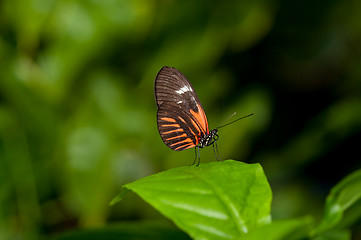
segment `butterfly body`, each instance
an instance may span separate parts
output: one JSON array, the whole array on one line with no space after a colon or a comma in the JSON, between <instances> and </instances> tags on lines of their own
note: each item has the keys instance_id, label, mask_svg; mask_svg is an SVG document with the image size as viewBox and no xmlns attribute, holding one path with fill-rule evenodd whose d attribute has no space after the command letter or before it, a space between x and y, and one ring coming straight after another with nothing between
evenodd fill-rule
<instances>
[{"instance_id":1,"label":"butterfly body","mask_svg":"<svg viewBox=\"0 0 361 240\"><path fill-rule=\"evenodd\" d=\"M219 137L218 134L218 130L216 129L214 129L210 131L209 134L207 134L201 137L200 141L199 139L199 145L198 143L199 148L201 148L212 145L215 141L217 141Z\"/></svg>"}]
</instances>

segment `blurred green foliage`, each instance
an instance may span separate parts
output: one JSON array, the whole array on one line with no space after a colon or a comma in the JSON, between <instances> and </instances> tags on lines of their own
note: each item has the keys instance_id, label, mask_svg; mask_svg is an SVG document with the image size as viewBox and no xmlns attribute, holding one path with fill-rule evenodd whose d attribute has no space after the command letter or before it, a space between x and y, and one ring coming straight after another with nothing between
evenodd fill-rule
<instances>
[{"instance_id":1,"label":"blurred green foliage","mask_svg":"<svg viewBox=\"0 0 361 240\"><path fill-rule=\"evenodd\" d=\"M161 218L157 213L135 198L113 207L107 205L123 184L162 170L189 164L193 161L194 151L173 152L163 144L157 132L156 113L153 90L154 78L161 67L165 65L176 67L188 77L196 90L208 117L211 129L236 110L239 116L254 112L255 116L222 129L218 146L221 157L262 163L274 194L273 218L297 217L307 214L321 215L324 200L331 187L349 173L360 167L361 108L361 2L353 0L314 1L285 1L255 0L215 2L162 0L106 1L2 0L0 7L0 239L35 239L71 229L100 226L121 220L148 219ZM212 149L201 150L201 162L215 161ZM353 237L361 239L360 224L353 229Z\"/></svg>"}]
</instances>

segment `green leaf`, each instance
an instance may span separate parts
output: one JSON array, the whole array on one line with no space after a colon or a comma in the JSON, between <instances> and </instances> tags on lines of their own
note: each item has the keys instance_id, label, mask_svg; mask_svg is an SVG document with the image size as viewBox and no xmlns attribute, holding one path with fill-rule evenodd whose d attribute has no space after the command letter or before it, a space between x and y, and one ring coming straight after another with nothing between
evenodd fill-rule
<instances>
[{"instance_id":1,"label":"green leaf","mask_svg":"<svg viewBox=\"0 0 361 240\"><path fill-rule=\"evenodd\" d=\"M222 162L214 162L200 165L197 167L193 166L189 166L172 169L140 179L134 182L124 185L123 188L132 190L164 215L172 220L178 227L186 232L194 239L232 239L247 235L246 233L257 227L270 222L270 209L272 193L262 168L259 164L246 164L241 162L230 160Z\"/></svg>"},{"instance_id":2,"label":"green leaf","mask_svg":"<svg viewBox=\"0 0 361 240\"><path fill-rule=\"evenodd\" d=\"M336 228L340 226L341 221L346 220L348 221L348 224L352 224L352 221L356 221L361 215L361 210L360 206L361 202L361 169L349 175L345 178L332 189L326 200L326 204L323 218L319 226L315 229L314 234L316 235L327 231L331 229ZM352 209L353 211L346 215L345 217L345 213Z\"/></svg>"},{"instance_id":3,"label":"green leaf","mask_svg":"<svg viewBox=\"0 0 361 240\"><path fill-rule=\"evenodd\" d=\"M298 239L303 239L308 237L311 227L312 221L313 223L313 218L309 217L303 217L305 218L295 219L281 220L273 221L272 223L261 226L248 234L247 235L247 240L257 240L261 239L274 240L281 240L285 239L289 240Z\"/></svg>"}]
</instances>

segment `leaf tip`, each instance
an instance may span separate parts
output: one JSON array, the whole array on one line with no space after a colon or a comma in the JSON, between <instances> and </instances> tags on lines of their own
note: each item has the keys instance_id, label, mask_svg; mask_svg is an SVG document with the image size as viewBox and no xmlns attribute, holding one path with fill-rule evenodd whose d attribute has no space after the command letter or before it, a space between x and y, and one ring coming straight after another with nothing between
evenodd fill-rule
<instances>
[{"instance_id":1,"label":"leaf tip","mask_svg":"<svg viewBox=\"0 0 361 240\"><path fill-rule=\"evenodd\" d=\"M129 190L130 189L128 189L123 186L120 193L115 197L113 198L109 204L109 206L112 206L119 202L123 199L125 195Z\"/></svg>"}]
</instances>

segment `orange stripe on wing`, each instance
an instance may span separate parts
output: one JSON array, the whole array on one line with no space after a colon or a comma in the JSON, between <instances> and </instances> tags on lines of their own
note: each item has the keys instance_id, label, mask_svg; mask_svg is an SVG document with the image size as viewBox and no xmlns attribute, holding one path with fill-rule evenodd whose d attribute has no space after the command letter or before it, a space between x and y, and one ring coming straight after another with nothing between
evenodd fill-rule
<instances>
[{"instance_id":1,"label":"orange stripe on wing","mask_svg":"<svg viewBox=\"0 0 361 240\"><path fill-rule=\"evenodd\" d=\"M171 127L180 128L180 125L178 124L161 124L160 127Z\"/></svg>"},{"instance_id":2,"label":"orange stripe on wing","mask_svg":"<svg viewBox=\"0 0 361 240\"><path fill-rule=\"evenodd\" d=\"M180 129L176 129L169 131L165 132L161 132L162 135L173 133L178 132L183 132L183 129L179 128Z\"/></svg>"},{"instance_id":3,"label":"orange stripe on wing","mask_svg":"<svg viewBox=\"0 0 361 240\"><path fill-rule=\"evenodd\" d=\"M159 118L164 121L176 123L176 120L172 118L166 117L161 117L163 118Z\"/></svg>"},{"instance_id":4,"label":"orange stripe on wing","mask_svg":"<svg viewBox=\"0 0 361 240\"><path fill-rule=\"evenodd\" d=\"M182 141L176 142L170 145L171 146L178 145L184 143L192 143L193 145L193 141L189 138L186 139Z\"/></svg>"},{"instance_id":5,"label":"orange stripe on wing","mask_svg":"<svg viewBox=\"0 0 361 240\"><path fill-rule=\"evenodd\" d=\"M179 150L181 148L187 149L192 147L197 146L192 143L187 143L189 144L184 144L175 148L174 150Z\"/></svg>"},{"instance_id":6,"label":"orange stripe on wing","mask_svg":"<svg viewBox=\"0 0 361 240\"><path fill-rule=\"evenodd\" d=\"M200 105L197 104L197 108L199 111L200 112L196 112L191 109L190 108L190 112L201 125L202 128L205 133L209 134L208 125L207 119L205 114Z\"/></svg>"},{"instance_id":7,"label":"orange stripe on wing","mask_svg":"<svg viewBox=\"0 0 361 240\"><path fill-rule=\"evenodd\" d=\"M167 141L178 138L187 137L187 136L185 133L174 137L168 138L163 139Z\"/></svg>"},{"instance_id":8,"label":"orange stripe on wing","mask_svg":"<svg viewBox=\"0 0 361 240\"><path fill-rule=\"evenodd\" d=\"M172 130L165 132L161 132L161 134L168 134L176 132L183 132L183 129L179 128L177 129Z\"/></svg>"}]
</instances>

